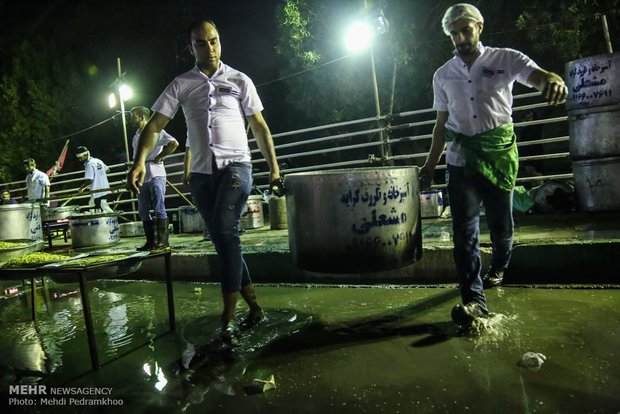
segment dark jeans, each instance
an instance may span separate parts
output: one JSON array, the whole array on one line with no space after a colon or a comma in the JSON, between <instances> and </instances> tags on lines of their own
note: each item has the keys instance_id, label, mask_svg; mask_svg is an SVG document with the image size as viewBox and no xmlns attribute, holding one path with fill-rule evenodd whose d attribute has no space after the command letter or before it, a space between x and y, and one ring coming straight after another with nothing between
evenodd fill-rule
<instances>
[{"instance_id":1,"label":"dark jeans","mask_svg":"<svg viewBox=\"0 0 620 414\"><path fill-rule=\"evenodd\" d=\"M239 222L251 190L252 182L251 163L233 163L220 170L216 170L212 175L192 173L190 177L190 185L193 198L196 202L196 206L202 216L206 218L206 224L219 257L221 270L220 279L223 293L237 292L251 281L248 269L242 255L242 249L239 234Z\"/></svg>"},{"instance_id":2,"label":"dark jeans","mask_svg":"<svg viewBox=\"0 0 620 414\"><path fill-rule=\"evenodd\" d=\"M106 194L106 195L98 197L93 199L95 209L102 209L101 203L104 199L107 202L109 202L109 195Z\"/></svg>"},{"instance_id":3,"label":"dark jeans","mask_svg":"<svg viewBox=\"0 0 620 414\"><path fill-rule=\"evenodd\" d=\"M166 176L158 176L143 184L138 195L138 213L142 221L147 221L151 220L150 210L153 209L155 218L164 219L168 217L165 208L164 199L166 187Z\"/></svg>"},{"instance_id":4,"label":"dark jeans","mask_svg":"<svg viewBox=\"0 0 620 414\"><path fill-rule=\"evenodd\" d=\"M507 267L511 257L513 230L512 203L513 191L507 192L496 187L483 177L477 174L472 177L466 177L464 167L457 167L448 165L448 190L453 224L454 242L454 249L453 254L460 283L462 300L464 304L474 301L486 305L481 276L481 262L479 238L480 231L479 227L480 205L482 201L484 206L492 244L492 267L499 269L503 269Z\"/></svg>"}]
</instances>

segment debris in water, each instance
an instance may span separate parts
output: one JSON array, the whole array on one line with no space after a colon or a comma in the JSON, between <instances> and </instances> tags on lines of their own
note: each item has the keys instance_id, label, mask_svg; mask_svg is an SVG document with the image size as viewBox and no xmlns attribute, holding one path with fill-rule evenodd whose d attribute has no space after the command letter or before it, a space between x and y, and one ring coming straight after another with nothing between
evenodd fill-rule
<instances>
[{"instance_id":1,"label":"debris in water","mask_svg":"<svg viewBox=\"0 0 620 414\"><path fill-rule=\"evenodd\" d=\"M539 370L544 362L546 361L546 356L540 353L528 351L523 355L521 359L518 363L519 366L533 370Z\"/></svg>"},{"instance_id":2,"label":"debris in water","mask_svg":"<svg viewBox=\"0 0 620 414\"><path fill-rule=\"evenodd\" d=\"M253 381L253 385L260 388L263 392L276 388L274 375L271 375L267 380L255 379Z\"/></svg>"}]
</instances>

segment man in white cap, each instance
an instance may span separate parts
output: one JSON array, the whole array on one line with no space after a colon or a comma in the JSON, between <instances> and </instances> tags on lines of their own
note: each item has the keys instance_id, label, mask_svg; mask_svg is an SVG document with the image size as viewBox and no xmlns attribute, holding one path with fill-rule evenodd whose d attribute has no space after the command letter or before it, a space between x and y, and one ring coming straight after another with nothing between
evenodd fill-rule
<instances>
[{"instance_id":1,"label":"man in white cap","mask_svg":"<svg viewBox=\"0 0 620 414\"><path fill-rule=\"evenodd\" d=\"M89 187L92 192L88 205L93 205L97 208L107 213L113 212L107 202L107 197L110 191L96 191L94 190L107 189L110 187L106 174L110 171L107 165L99 159L91 156L89 150L84 146L78 146L76 150L76 156L80 162L84 162L85 173L83 184L77 189L80 193L84 191Z\"/></svg>"},{"instance_id":2,"label":"man in white cap","mask_svg":"<svg viewBox=\"0 0 620 414\"><path fill-rule=\"evenodd\" d=\"M51 184L48 176L44 173L36 168L36 161L32 158L28 158L23 161L24 167L27 173L26 179L27 195L28 201L33 201L50 197L49 196L50 188ZM49 200L45 204L49 206Z\"/></svg>"},{"instance_id":3,"label":"man in white cap","mask_svg":"<svg viewBox=\"0 0 620 414\"><path fill-rule=\"evenodd\" d=\"M446 147L447 180L454 234L454 258L461 288L462 305L456 305L452 312L453 321L465 329L469 328L475 319L489 315L484 293L479 246L479 227L480 203L484 204L492 245L492 260L490 268L484 277L484 284L488 287L500 285L511 256L513 231L512 198L518 167L518 154L512 120L512 86L515 81L542 91L545 99L555 106L566 98L567 88L559 75L542 69L526 55L513 49L484 47L479 39L483 30L484 20L479 10L471 4L461 3L448 8L442 20L443 32L451 38L455 48L454 57L437 70L433 78L434 104L437 114L430 152L420 173L423 188L430 186L435 168Z\"/></svg>"}]
</instances>

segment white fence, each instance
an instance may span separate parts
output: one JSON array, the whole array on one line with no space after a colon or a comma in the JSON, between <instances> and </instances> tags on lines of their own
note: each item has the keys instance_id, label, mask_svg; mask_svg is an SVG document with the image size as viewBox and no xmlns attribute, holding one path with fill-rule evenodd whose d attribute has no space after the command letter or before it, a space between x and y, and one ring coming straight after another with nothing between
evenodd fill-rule
<instances>
[{"instance_id":1,"label":"white fence","mask_svg":"<svg viewBox=\"0 0 620 414\"><path fill-rule=\"evenodd\" d=\"M404 112L390 116L372 117L274 134L275 146L282 174L319 170L366 167L388 165L422 165L430 148L435 112L432 108ZM513 116L518 139L517 143L520 154L520 174L516 184L528 186L550 180L572 178L571 164L569 154L567 117L563 106L553 109L543 102L539 92L514 95ZM182 149L178 153L168 156L165 160L169 184L166 195L167 212L174 214L188 202L176 192L191 200L189 190L182 185L184 155ZM85 205L90 195L80 195L73 197L83 180L83 170L60 174L53 177L51 189L52 205L61 205L69 199L69 205ZM137 219L136 196L124 188L113 192L112 208L123 211L120 215L122 220L133 221ZM254 139L250 139L255 192L262 192L266 188L269 174L266 162L260 153ZM124 185L127 168L125 164L110 165L111 172L107 175L111 187ZM443 159L437 167L434 188L441 189L445 187ZM5 184L17 198L26 191L24 180ZM530 119L524 120L527 113L542 114Z\"/></svg>"}]
</instances>

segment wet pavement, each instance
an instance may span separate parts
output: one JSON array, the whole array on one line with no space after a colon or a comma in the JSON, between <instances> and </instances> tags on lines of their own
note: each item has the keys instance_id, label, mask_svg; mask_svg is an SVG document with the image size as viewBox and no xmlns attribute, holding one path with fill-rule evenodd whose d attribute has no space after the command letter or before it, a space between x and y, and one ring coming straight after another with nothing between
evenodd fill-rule
<instances>
[{"instance_id":1,"label":"wet pavement","mask_svg":"<svg viewBox=\"0 0 620 414\"><path fill-rule=\"evenodd\" d=\"M18 299L3 302L2 324L5 329L0 348L5 357L2 367L2 391L7 392L7 384L37 383L67 390L109 389L108 399L90 408L80 404L97 396L79 395L54 405L38 396L29 396L37 404L29 407L10 406L12 412L59 412L208 413L227 412L254 413L412 413L494 413L500 410L510 413L618 413L620 378L617 368L620 333L617 308L620 301L619 289L562 289L500 288L487 292L490 309L496 313L486 334L474 337L461 336L449 318L451 307L460 300L456 286L440 288L300 286L257 286L257 293L268 317L252 330L242 332L242 346L231 349L218 342L219 288L215 284L175 283L177 331L153 340L168 329L163 283L109 281L97 281L90 284L96 330L105 365L98 371L89 373L88 353L79 301L70 295L52 299L77 288L75 284L48 285L50 300L38 310L40 319L36 327L28 319L28 307ZM526 352L542 353L546 359L542 366L529 368L518 364ZM263 392L254 379L267 380L273 375L275 388ZM247 313L240 302L238 309L240 319Z\"/></svg>"},{"instance_id":2,"label":"wet pavement","mask_svg":"<svg viewBox=\"0 0 620 414\"><path fill-rule=\"evenodd\" d=\"M0 320L4 329L0 342L0 402L12 412L132 412L349 413L461 413L465 412L494 413L618 413L620 409L618 358L620 339L620 291L614 262L620 236L620 215L612 213L592 215L578 213L562 216L516 217L515 247L508 286L486 291L490 309L495 314L483 336L462 336L450 320L450 311L460 298L451 270L451 241L442 239L442 231L449 228L450 220L423 220L424 251L422 261L409 267L368 276L317 274L296 270L291 262L286 230L250 229L242 235L247 260L257 285L257 294L269 317L253 329L242 333L242 345L232 350L217 341L221 301L217 283L204 283L216 277L213 245L197 234L171 235L177 330L169 333L165 283L135 280L93 280L88 285L102 368L92 373L81 305L76 283L48 283L38 288L37 324L31 322L29 295L18 295L0 300ZM18 392L14 385L39 384L75 395L53 399ZM526 352L540 353L546 358L540 367L524 367L520 362ZM141 238L126 238L110 250L131 251L144 242ZM138 277L159 280L162 270L143 266ZM68 250L71 246L54 239L54 251ZM273 374L275 389L262 392L264 384ZM488 236L483 236L484 260L488 260ZM238 302L239 319L247 314L243 303ZM110 394L83 395L86 389ZM16 282L2 281L3 289Z\"/></svg>"}]
</instances>

